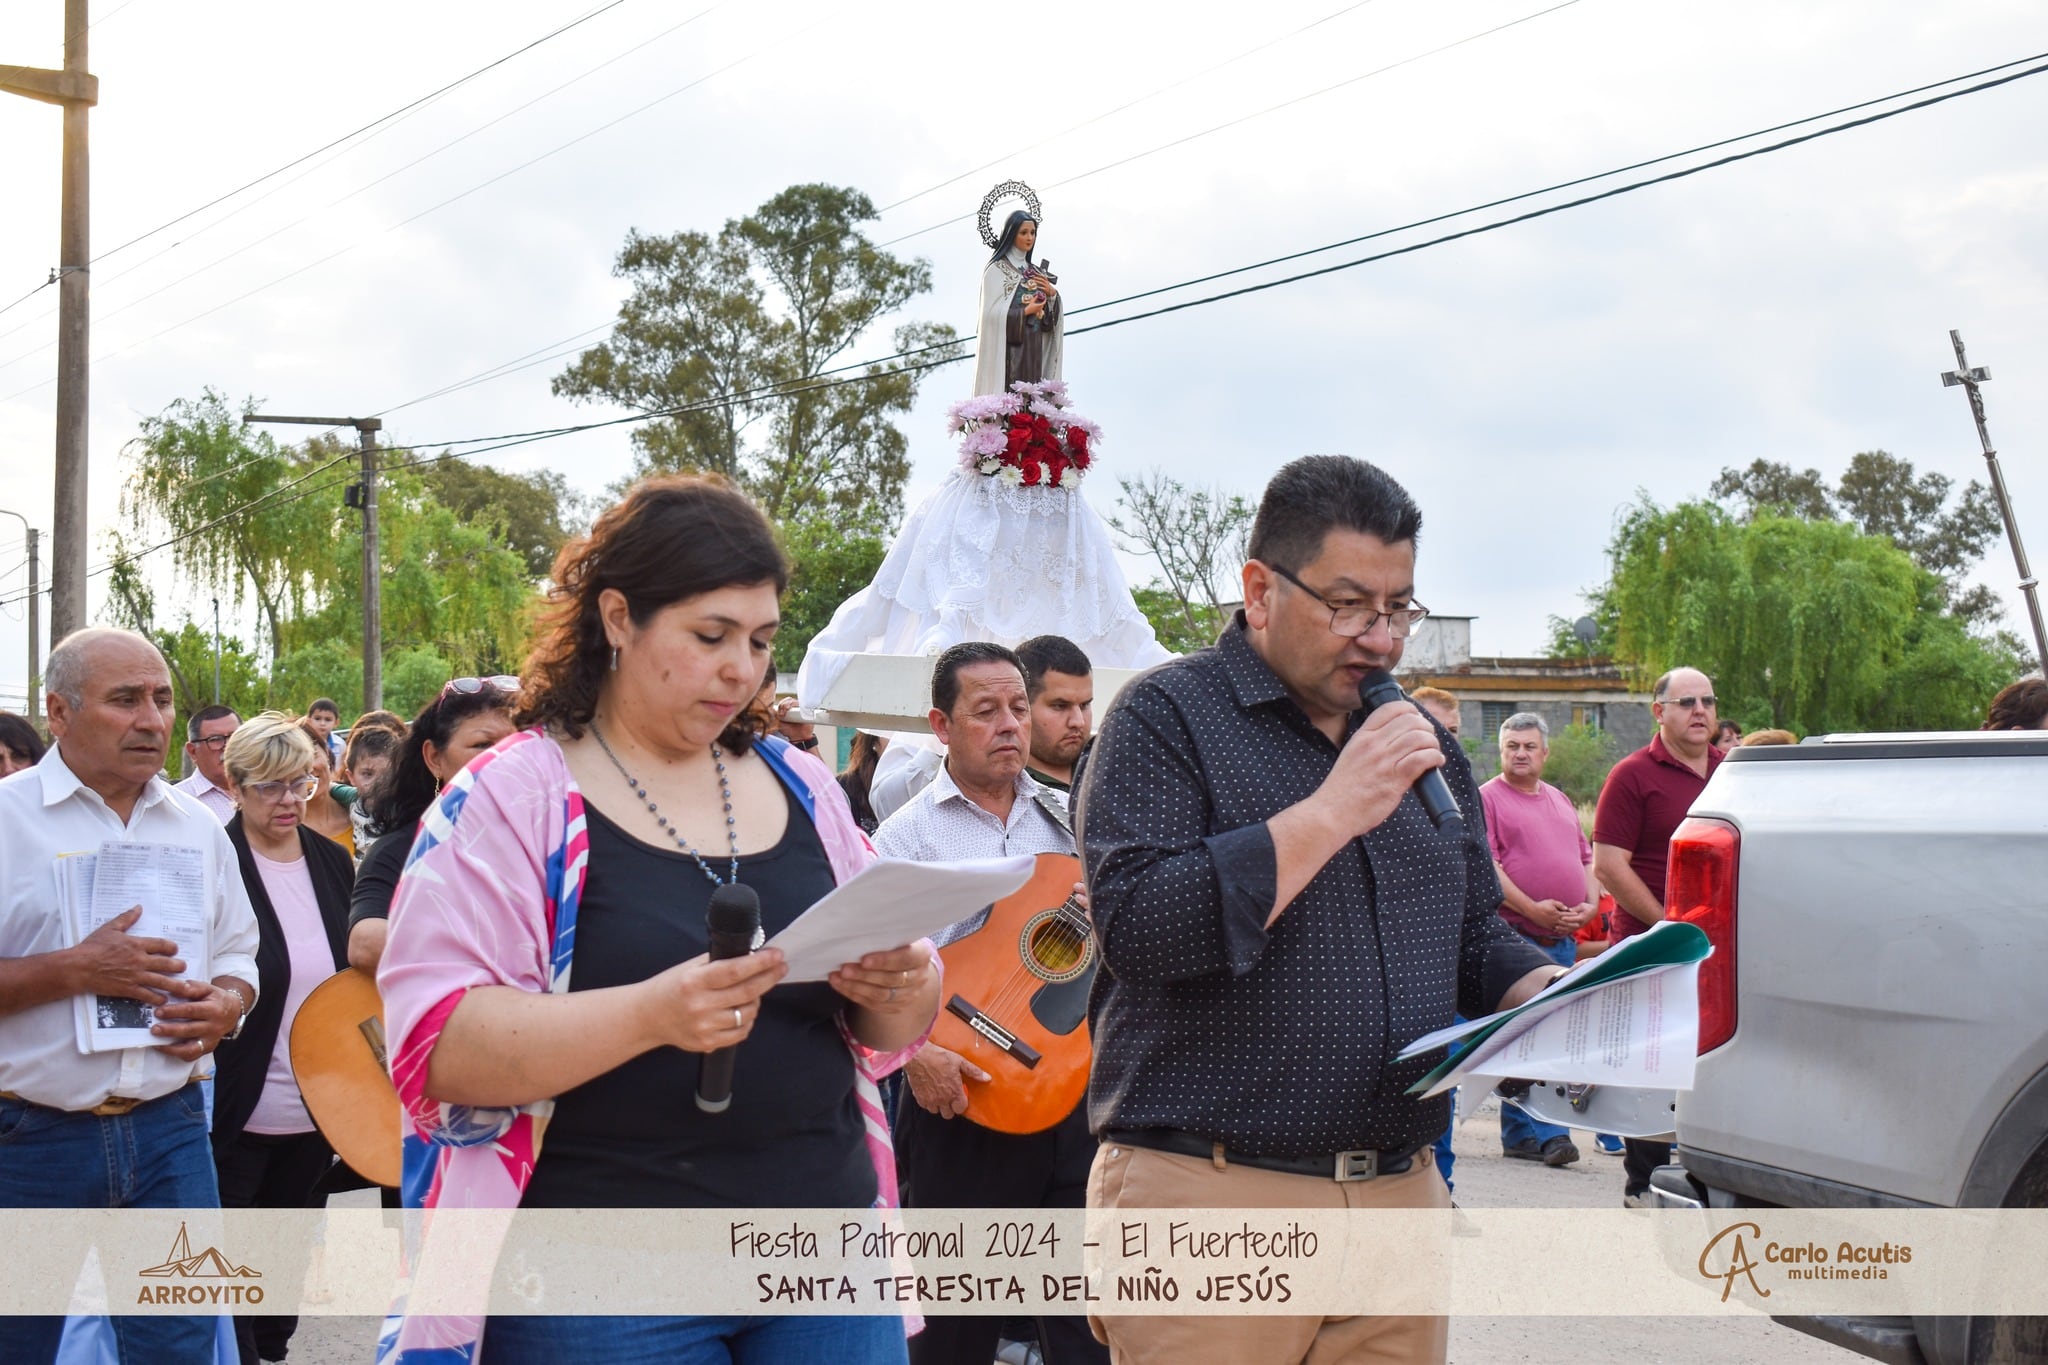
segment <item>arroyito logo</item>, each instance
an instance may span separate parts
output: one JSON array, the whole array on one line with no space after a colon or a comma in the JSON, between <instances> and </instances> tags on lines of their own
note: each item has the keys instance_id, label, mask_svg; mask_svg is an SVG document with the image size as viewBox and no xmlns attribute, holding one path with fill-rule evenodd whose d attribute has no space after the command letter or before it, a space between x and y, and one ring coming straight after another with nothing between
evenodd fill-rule
<instances>
[{"instance_id":1,"label":"arroyito logo","mask_svg":"<svg viewBox=\"0 0 2048 1365\"><path fill-rule=\"evenodd\" d=\"M237 1282L261 1278L261 1272L230 1261L212 1245L197 1253L191 1251L186 1226L182 1223L167 1260L137 1272L143 1277L181 1282L141 1285L136 1303L143 1305L258 1305L265 1295L262 1286Z\"/></svg>"},{"instance_id":2,"label":"arroyito logo","mask_svg":"<svg viewBox=\"0 0 2048 1365\"><path fill-rule=\"evenodd\" d=\"M1787 1281L1889 1280L1889 1266L1911 1264L1912 1246L1885 1241L1874 1245L1843 1240L1834 1248L1812 1241L1788 1244L1765 1239L1761 1227L1753 1221L1730 1224L1707 1241L1697 1265L1702 1278L1722 1281L1722 1301L1727 1302L1738 1278L1747 1280L1751 1291L1759 1298L1770 1298L1772 1291L1758 1282L1757 1271L1774 1274ZM1745 1242L1744 1233L1761 1247L1760 1259L1752 1259L1751 1247Z\"/></svg>"}]
</instances>

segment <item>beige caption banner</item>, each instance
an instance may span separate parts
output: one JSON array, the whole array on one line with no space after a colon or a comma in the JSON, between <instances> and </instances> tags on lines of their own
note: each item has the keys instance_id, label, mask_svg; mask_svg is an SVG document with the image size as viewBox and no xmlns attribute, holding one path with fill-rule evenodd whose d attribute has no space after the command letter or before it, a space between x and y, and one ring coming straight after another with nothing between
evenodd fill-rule
<instances>
[{"instance_id":1,"label":"beige caption banner","mask_svg":"<svg viewBox=\"0 0 2048 1365\"><path fill-rule=\"evenodd\" d=\"M377 1316L403 1295L411 1311L456 1314L866 1314L923 1313L1625 1315L2048 1314L2048 1210L1460 1210L943 1211L890 1213L801 1210L441 1211L431 1215L337 1208L329 1211L91 1210L0 1212L0 1232L13 1254L0 1278L0 1313L252 1311Z\"/></svg>"}]
</instances>

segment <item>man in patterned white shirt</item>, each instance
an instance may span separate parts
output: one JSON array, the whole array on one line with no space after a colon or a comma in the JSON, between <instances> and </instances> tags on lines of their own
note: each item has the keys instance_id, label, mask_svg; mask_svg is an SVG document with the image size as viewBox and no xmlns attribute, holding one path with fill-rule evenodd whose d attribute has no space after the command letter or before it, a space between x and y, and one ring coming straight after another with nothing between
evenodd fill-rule
<instances>
[{"instance_id":1,"label":"man in patterned white shirt","mask_svg":"<svg viewBox=\"0 0 2048 1365\"><path fill-rule=\"evenodd\" d=\"M1075 852L1065 810L1054 794L1027 774L1032 719L1022 664L1014 652L1000 645L972 641L945 650L934 666L930 722L949 751L933 781L879 826L874 845L886 857L930 861ZM896 1140L906 1208L1081 1208L1095 1148L1083 1104L1047 1131L1022 1136L997 1132L966 1120L967 1086L990 1083L989 1075L952 1051L928 1043L905 1069L912 1100L897 1115ZM991 1360L1002 1323L1000 1318L929 1316L926 1330L908 1343L912 1365ZM1109 1357L1081 1317L1040 1318L1039 1337L1047 1365L1107 1362ZM979 930L989 914L985 908L934 937L942 947Z\"/></svg>"}]
</instances>

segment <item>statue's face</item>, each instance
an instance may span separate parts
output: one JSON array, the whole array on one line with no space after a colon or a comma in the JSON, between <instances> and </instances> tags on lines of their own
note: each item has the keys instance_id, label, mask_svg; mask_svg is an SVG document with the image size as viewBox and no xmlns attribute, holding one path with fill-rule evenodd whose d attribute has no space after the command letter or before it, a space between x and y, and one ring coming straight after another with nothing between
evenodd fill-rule
<instances>
[{"instance_id":1,"label":"statue's face","mask_svg":"<svg viewBox=\"0 0 2048 1365\"><path fill-rule=\"evenodd\" d=\"M1037 223L1027 220L1019 226L1014 244L1028 257L1034 252L1037 232Z\"/></svg>"}]
</instances>

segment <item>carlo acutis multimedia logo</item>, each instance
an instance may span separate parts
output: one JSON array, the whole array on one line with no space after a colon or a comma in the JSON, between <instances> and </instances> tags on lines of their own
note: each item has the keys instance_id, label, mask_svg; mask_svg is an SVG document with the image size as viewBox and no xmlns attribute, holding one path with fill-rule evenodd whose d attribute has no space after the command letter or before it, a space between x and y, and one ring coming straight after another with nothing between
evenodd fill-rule
<instances>
[{"instance_id":1,"label":"carlo acutis multimedia logo","mask_svg":"<svg viewBox=\"0 0 2048 1365\"><path fill-rule=\"evenodd\" d=\"M1723 1303L1741 1279L1758 1298L1770 1298L1771 1289L1759 1281L1759 1274L1785 1282L1806 1281L1885 1280L1890 1277L1889 1267L1911 1264L1912 1246L1889 1242L1866 1244L1844 1241L1832 1248L1815 1242L1785 1243L1765 1239L1760 1225L1751 1221L1728 1225L1708 1241L1699 1258L1699 1272L1704 1278L1721 1281Z\"/></svg>"},{"instance_id":2,"label":"carlo acutis multimedia logo","mask_svg":"<svg viewBox=\"0 0 2048 1365\"><path fill-rule=\"evenodd\" d=\"M143 1283L139 1288L138 1305L195 1305L224 1306L261 1304L265 1295L261 1285L248 1282L262 1279L261 1272L232 1262L212 1245L196 1253L191 1250L186 1226L182 1223L169 1255L163 1263L138 1271L140 1276L158 1283Z\"/></svg>"}]
</instances>

